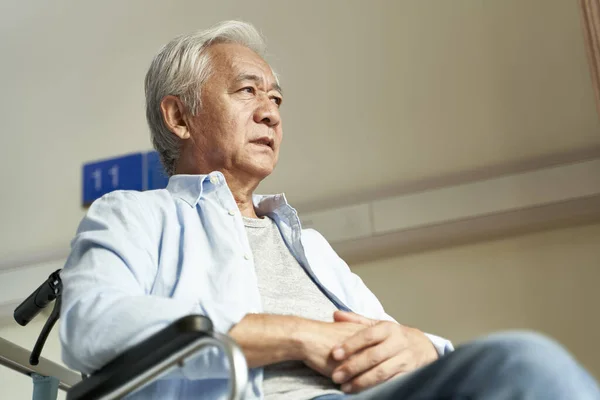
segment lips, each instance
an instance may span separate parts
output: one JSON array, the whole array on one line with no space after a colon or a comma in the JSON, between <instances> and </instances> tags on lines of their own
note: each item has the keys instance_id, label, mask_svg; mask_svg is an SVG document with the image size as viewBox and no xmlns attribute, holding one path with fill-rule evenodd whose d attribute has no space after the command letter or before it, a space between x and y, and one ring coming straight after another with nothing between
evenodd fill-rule
<instances>
[{"instance_id":1,"label":"lips","mask_svg":"<svg viewBox=\"0 0 600 400\"><path fill-rule=\"evenodd\" d=\"M272 150L273 148L274 142L272 138L268 137L265 136L251 141L250 142L254 144L264 145L270 147Z\"/></svg>"}]
</instances>

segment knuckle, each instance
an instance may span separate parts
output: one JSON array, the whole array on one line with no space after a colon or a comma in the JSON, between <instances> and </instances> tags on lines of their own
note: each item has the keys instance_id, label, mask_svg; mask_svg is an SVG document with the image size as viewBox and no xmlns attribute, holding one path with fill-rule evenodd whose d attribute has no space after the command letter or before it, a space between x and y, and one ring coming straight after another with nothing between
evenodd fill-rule
<instances>
[{"instance_id":1,"label":"knuckle","mask_svg":"<svg viewBox=\"0 0 600 400\"><path fill-rule=\"evenodd\" d=\"M364 338L366 342L371 343L371 342L375 341L376 337L375 332L373 329L367 329L364 334Z\"/></svg>"},{"instance_id":2,"label":"knuckle","mask_svg":"<svg viewBox=\"0 0 600 400\"><path fill-rule=\"evenodd\" d=\"M369 384L367 380L368 379L363 376L360 377L355 379L351 382L352 392L358 392L369 387Z\"/></svg>"},{"instance_id":3,"label":"knuckle","mask_svg":"<svg viewBox=\"0 0 600 400\"><path fill-rule=\"evenodd\" d=\"M354 376L356 372L357 369L355 363L350 362L340 368L341 371L347 376Z\"/></svg>"},{"instance_id":4,"label":"knuckle","mask_svg":"<svg viewBox=\"0 0 600 400\"><path fill-rule=\"evenodd\" d=\"M372 349L371 352L370 357L372 361L374 364L378 364L384 361L384 353L382 350L382 349L375 347L377 348Z\"/></svg>"},{"instance_id":5,"label":"knuckle","mask_svg":"<svg viewBox=\"0 0 600 400\"><path fill-rule=\"evenodd\" d=\"M378 365L379 364L378 360L374 357L369 357L368 360L368 367L371 368L372 368Z\"/></svg>"},{"instance_id":6,"label":"knuckle","mask_svg":"<svg viewBox=\"0 0 600 400\"><path fill-rule=\"evenodd\" d=\"M371 349L366 352L365 353L365 363L366 367L371 368L372 368L377 365L378 365L379 361L375 349Z\"/></svg>"},{"instance_id":7,"label":"knuckle","mask_svg":"<svg viewBox=\"0 0 600 400\"><path fill-rule=\"evenodd\" d=\"M392 333L397 327L397 324L392 323L388 321L383 321L385 332L388 334Z\"/></svg>"},{"instance_id":8,"label":"knuckle","mask_svg":"<svg viewBox=\"0 0 600 400\"><path fill-rule=\"evenodd\" d=\"M384 370L386 369L380 368L376 368L374 372L375 378L377 382L378 383L383 381L387 379L387 371Z\"/></svg>"}]
</instances>

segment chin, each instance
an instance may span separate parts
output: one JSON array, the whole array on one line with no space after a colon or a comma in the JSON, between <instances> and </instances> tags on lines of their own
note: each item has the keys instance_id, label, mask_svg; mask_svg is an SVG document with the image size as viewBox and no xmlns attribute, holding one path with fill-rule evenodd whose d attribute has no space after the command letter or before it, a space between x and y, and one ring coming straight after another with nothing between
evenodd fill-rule
<instances>
[{"instance_id":1,"label":"chin","mask_svg":"<svg viewBox=\"0 0 600 400\"><path fill-rule=\"evenodd\" d=\"M257 170L257 175L261 176L261 179L264 179L273 173L274 169L272 166L271 168L267 168L261 169L258 171Z\"/></svg>"},{"instance_id":2,"label":"chin","mask_svg":"<svg viewBox=\"0 0 600 400\"><path fill-rule=\"evenodd\" d=\"M245 169L252 175L258 177L262 180L271 175L274 170L275 166L276 165L252 165Z\"/></svg>"}]
</instances>

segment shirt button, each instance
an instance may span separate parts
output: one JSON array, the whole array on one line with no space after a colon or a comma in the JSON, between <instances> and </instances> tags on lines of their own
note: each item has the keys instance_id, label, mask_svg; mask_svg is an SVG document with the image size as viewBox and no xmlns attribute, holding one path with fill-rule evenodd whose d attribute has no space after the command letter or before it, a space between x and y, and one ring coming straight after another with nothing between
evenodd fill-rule
<instances>
[{"instance_id":1,"label":"shirt button","mask_svg":"<svg viewBox=\"0 0 600 400\"><path fill-rule=\"evenodd\" d=\"M210 178L210 182L215 185L219 183L219 180L217 176L211 176Z\"/></svg>"},{"instance_id":2,"label":"shirt button","mask_svg":"<svg viewBox=\"0 0 600 400\"><path fill-rule=\"evenodd\" d=\"M245 254L244 255L244 259L246 260L250 260L251 258L251 256L247 253Z\"/></svg>"},{"instance_id":3,"label":"shirt button","mask_svg":"<svg viewBox=\"0 0 600 400\"><path fill-rule=\"evenodd\" d=\"M228 213L230 216L234 216L235 214L235 210L231 209L228 211Z\"/></svg>"}]
</instances>

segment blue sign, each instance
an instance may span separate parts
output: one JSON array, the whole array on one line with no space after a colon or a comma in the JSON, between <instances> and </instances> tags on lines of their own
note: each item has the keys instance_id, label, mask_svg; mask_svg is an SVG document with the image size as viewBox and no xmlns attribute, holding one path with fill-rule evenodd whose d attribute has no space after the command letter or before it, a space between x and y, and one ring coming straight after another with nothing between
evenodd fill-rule
<instances>
[{"instance_id":1,"label":"blue sign","mask_svg":"<svg viewBox=\"0 0 600 400\"><path fill-rule=\"evenodd\" d=\"M136 153L120 157L86 164L83 167L83 203L85 206L90 205L93 201L107 193L117 190L127 189L136 190L143 190L143 153Z\"/></svg>"},{"instance_id":2,"label":"blue sign","mask_svg":"<svg viewBox=\"0 0 600 400\"><path fill-rule=\"evenodd\" d=\"M88 206L95 200L101 197L105 194L117 190L135 190L139 191L165 188L168 182L168 178L162 166L157 152L153 151L144 153L135 153L118 157L85 164L83 168L83 205Z\"/></svg>"},{"instance_id":3,"label":"blue sign","mask_svg":"<svg viewBox=\"0 0 600 400\"><path fill-rule=\"evenodd\" d=\"M146 153L147 177L147 182L146 189L151 190L159 189L163 189L167 187L168 182L169 178L164 169L160 161L159 155L155 150L150 152Z\"/></svg>"}]
</instances>

